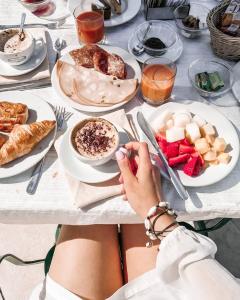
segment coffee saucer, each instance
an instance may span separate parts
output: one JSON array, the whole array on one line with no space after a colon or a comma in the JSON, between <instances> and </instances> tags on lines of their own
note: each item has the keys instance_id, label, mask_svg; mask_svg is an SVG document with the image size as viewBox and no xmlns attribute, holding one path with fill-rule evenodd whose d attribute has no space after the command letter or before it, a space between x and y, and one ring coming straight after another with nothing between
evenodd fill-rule
<instances>
[{"instance_id":1,"label":"coffee saucer","mask_svg":"<svg viewBox=\"0 0 240 300\"><path fill-rule=\"evenodd\" d=\"M14 76L18 76L26 74L32 71L38 67L44 60L46 56L47 52L47 48L45 43L43 39L39 38L40 39L35 39L35 43L34 50L31 57L30 58L27 62L21 65L15 66L10 65L0 60L0 75L5 76L10 76L8 77Z\"/></svg>"},{"instance_id":2,"label":"coffee saucer","mask_svg":"<svg viewBox=\"0 0 240 300\"><path fill-rule=\"evenodd\" d=\"M70 130L68 130L63 137L60 145L59 152L59 159L67 173L78 180L87 183L98 183L106 181L111 179L115 177L120 173L116 160L112 159L107 163L103 165L97 167L93 167L80 161L74 154L72 149L70 148L69 141ZM120 145L126 144L130 140L129 136L125 130L119 126L115 125L118 131L120 139Z\"/></svg>"}]
</instances>

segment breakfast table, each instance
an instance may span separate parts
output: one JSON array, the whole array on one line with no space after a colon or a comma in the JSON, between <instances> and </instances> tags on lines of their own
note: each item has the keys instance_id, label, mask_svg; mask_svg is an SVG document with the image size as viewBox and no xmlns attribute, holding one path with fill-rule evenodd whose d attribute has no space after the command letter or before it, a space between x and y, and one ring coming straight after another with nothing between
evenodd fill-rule
<instances>
[{"instance_id":1,"label":"breakfast table","mask_svg":"<svg viewBox=\"0 0 240 300\"><path fill-rule=\"evenodd\" d=\"M71 198L71 191L59 162L55 149L53 146L47 155L44 167L44 171L37 190L33 196L26 193L26 188L33 169L16 176L0 180L0 223L6 223L31 224L35 223L44 224L71 224L71 225L135 223L142 222L130 207L128 203L119 196L104 200L81 209L75 207ZM215 184L198 188L187 188L190 197L185 201L180 199L171 185L163 179L163 190L166 199L177 213L179 221L190 221L207 220L217 218L240 218L240 160L234 169L226 178ZM183 43L183 52L177 63L177 75L173 92L172 100L181 103L187 103L191 100L202 102L213 106L228 118L234 125L239 135L240 121L240 105L231 92L222 97L218 104L210 103L199 95L189 82L187 70L191 62L198 58L209 59L215 57L210 45L210 37L207 30L199 39L189 39L180 37ZM106 29L107 44L128 50L128 39L138 24L144 21L142 8L136 17L125 24L119 26ZM14 24L19 20L24 9L16 0L11 1L0 1L0 24ZM77 39L73 20L69 17L67 24L57 29L48 30L53 44L56 39L60 37L66 40L68 46L77 43ZM65 105L55 93L51 86L47 87L20 91L23 99L26 92L37 96L53 105ZM150 114L156 108L143 102L139 93L134 99L124 106L126 113L133 116L135 121L137 111L141 110L146 115ZM48 46L48 53L50 64L54 64L55 56L53 46L49 41ZM36 23L40 20L27 11L27 23ZM75 118L84 114L75 110L70 107L66 107L67 111L73 111ZM218 3L215 1L201 1L210 8ZM0 99L4 99L4 93L0 91ZM70 118L66 125L70 126L71 122ZM174 26L174 21L169 21ZM228 62L233 66L233 62Z\"/></svg>"}]
</instances>

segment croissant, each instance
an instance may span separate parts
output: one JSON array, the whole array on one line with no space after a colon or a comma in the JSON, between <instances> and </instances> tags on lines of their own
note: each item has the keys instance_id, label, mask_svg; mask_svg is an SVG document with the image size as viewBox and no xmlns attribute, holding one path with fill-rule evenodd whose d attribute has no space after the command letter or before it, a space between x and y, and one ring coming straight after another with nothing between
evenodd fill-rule
<instances>
[{"instance_id":1,"label":"croissant","mask_svg":"<svg viewBox=\"0 0 240 300\"><path fill-rule=\"evenodd\" d=\"M6 141L7 139L5 136L1 135L0 136L0 149Z\"/></svg>"},{"instance_id":2,"label":"croissant","mask_svg":"<svg viewBox=\"0 0 240 300\"><path fill-rule=\"evenodd\" d=\"M6 132L11 132L15 124L25 124L28 118L28 108L25 104L17 103L13 103L5 101L1 101L3 102L0 102L0 130Z\"/></svg>"},{"instance_id":3,"label":"croissant","mask_svg":"<svg viewBox=\"0 0 240 300\"><path fill-rule=\"evenodd\" d=\"M35 122L31 124L15 125L12 131L9 136L9 139L5 142L0 150L0 165L3 165L25 155L31 152L34 147L46 136L50 133L50 132L55 126L56 121L42 121L40 122Z\"/></svg>"}]
</instances>

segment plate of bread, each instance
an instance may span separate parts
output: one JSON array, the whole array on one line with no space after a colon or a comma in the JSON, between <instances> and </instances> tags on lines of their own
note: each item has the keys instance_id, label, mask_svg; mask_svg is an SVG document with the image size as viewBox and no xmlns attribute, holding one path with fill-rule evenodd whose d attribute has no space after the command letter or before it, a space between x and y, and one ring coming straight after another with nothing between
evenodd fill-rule
<instances>
[{"instance_id":1,"label":"plate of bread","mask_svg":"<svg viewBox=\"0 0 240 300\"><path fill-rule=\"evenodd\" d=\"M27 92L23 93L15 91L3 93L0 94L0 178L5 178L17 175L31 168L43 158L53 144L56 132L56 122L55 115L49 104L40 98Z\"/></svg>"},{"instance_id":2,"label":"plate of bread","mask_svg":"<svg viewBox=\"0 0 240 300\"><path fill-rule=\"evenodd\" d=\"M76 46L68 47L65 53L56 64L52 73L52 84L55 91L62 100L72 107L81 111L97 113L109 111L120 107L132 100L135 96L137 92L139 83L141 79L141 69L135 58L126 51L120 48L110 46L86 45L82 47Z\"/></svg>"}]
</instances>

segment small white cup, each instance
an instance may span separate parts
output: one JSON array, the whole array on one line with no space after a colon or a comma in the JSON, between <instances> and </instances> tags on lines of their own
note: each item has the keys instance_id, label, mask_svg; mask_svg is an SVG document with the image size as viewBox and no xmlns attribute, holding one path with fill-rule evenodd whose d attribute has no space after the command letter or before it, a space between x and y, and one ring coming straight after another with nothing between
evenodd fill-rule
<instances>
[{"instance_id":1,"label":"small white cup","mask_svg":"<svg viewBox=\"0 0 240 300\"><path fill-rule=\"evenodd\" d=\"M96 118L98 117L94 118L88 118L81 121L74 126L71 130L69 136L69 143L73 153L80 161L86 164L88 164L92 166L99 166L104 164L114 158L115 153L119 147L119 134L115 126L110 122L109 121L102 118ZM105 155L100 158L99 157L93 158L85 156L79 153L76 146L74 141L74 137L77 131L82 127L89 121L99 121L97 120L103 121L109 123L116 133L116 145L113 147L111 152L109 152Z\"/></svg>"},{"instance_id":2,"label":"small white cup","mask_svg":"<svg viewBox=\"0 0 240 300\"><path fill-rule=\"evenodd\" d=\"M19 33L19 29L15 28L14 28L9 29L0 31L0 59L5 62L11 65L15 66L23 64L30 59L31 56L34 50L35 45L34 40L31 34L28 32L24 30L25 35L25 39L27 39L26 47L17 52L9 53L4 52L4 46L9 39L15 35Z\"/></svg>"}]
</instances>

